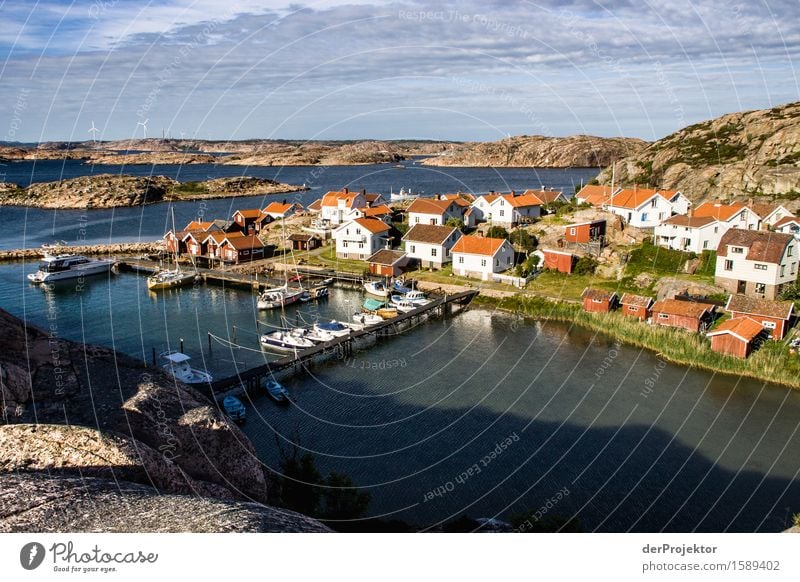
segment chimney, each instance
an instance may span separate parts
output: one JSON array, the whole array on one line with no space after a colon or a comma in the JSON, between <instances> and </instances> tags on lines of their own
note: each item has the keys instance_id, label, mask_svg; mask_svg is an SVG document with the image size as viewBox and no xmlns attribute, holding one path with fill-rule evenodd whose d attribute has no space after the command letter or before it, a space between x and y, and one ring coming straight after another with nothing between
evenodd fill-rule
<instances>
[{"instance_id":1,"label":"chimney","mask_svg":"<svg viewBox=\"0 0 800 582\"><path fill-rule=\"evenodd\" d=\"M510 190L512 191L510 193L512 197L516 196L516 194L514 190Z\"/></svg>"},{"instance_id":2,"label":"chimney","mask_svg":"<svg viewBox=\"0 0 800 582\"><path fill-rule=\"evenodd\" d=\"M366 195L366 189L362 187L361 192L362 195Z\"/></svg>"},{"instance_id":3,"label":"chimney","mask_svg":"<svg viewBox=\"0 0 800 582\"><path fill-rule=\"evenodd\" d=\"M344 187L343 190L343 194L348 194L349 191L347 187Z\"/></svg>"},{"instance_id":4,"label":"chimney","mask_svg":"<svg viewBox=\"0 0 800 582\"><path fill-rule=\"evenodd\" d=\"M753 198L749 198L748 201L748 205L751 209L752 208L754 204L754 200Z\"/></svg>"}]
</instances>

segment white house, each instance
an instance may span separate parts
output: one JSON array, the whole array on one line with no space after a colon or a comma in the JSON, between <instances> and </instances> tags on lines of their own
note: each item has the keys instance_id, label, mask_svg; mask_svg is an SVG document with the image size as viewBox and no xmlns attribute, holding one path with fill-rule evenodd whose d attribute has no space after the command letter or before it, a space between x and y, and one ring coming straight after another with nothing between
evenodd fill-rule
<instances>
[{"instance_id":1,"label":"white house","mask_svg":"<svg viewBox=\"0 0 800 582\"><path fill-rule=\"evenodd\" d=\"M382 221L372 218L360 218L342 224L333 231L333 237L336 242L336 257L346 259L357 259L364 260L379 250L387 247L390 241L388 234L390 227Z\"/></svg>"},{"instance_id":2,"label":"white house","mask_svg":"<svg viewBox=\"0 0 800 582\"><path fill-rule=\"evenodd\" d=\"M355 208L365 207L368 206L366 193L360 192L351 192L346 187L341 191L331 191L325 194L322 199L320 205L320 217L323 222L328 224L334 226L347 222L349 212Z\"/></svg>"},{"instance_id":3,"label":"white house","mask_svg":"<svg viewBox=\"0 0 800 582\"><path fill-rule=\"evenodd\" d=\"M524 195L518 196L513 192L510 194L502 195L495 199L489 206L490 211L488 222L494 226L513 227L521 223L529 222L533 219L540 217L541 213L541 200L534 195Z\"/></svg>"},{"instance_id":4,"label":"white house","mask_svg":"<svg viewBox=\"0 0 800 582\"><path fill-rule=\"evenodd\" d=\"M743 204L739 203L724 204L711 202L704 202L695 208L693 212L693 216L698 217L711 217L721 222L727 223L731 228L750 230L759 230L761 223L761 218L749 208Z\"/></svg>"},{"instance_id":5,"label":"white house","mask_svg":"<svg viewBox=\"0 0 800 582\"><path fill-rule=\"evenodd\" d=\"M445 264L452 261L451 252L453 246L462 235L460 231L454 227L424 224L416 224L403 236L404 248L408 257L419 262L421 267L440 269Z\"/></svg>"},{"instance_id":6,"label":"white house","mask_svg":"<svg viewBox=\"0 0 800 582\"><path fill-rule=\"evenodd\" d=\"M374 218L388 222L388 219L392 216L393 211L389 206L384 204L385 205L380 205L355 208L349 211L346 216L346 220L353 220L357 218Z\"/></svg>"},{"instance_id":7,"label":"white house","mask_svg":"<svg viewBox=\"0 0 800 582\"><path fill-rule=\"evenodd\" d=\"M479 196L471 203L472 213L476 222L488 221L491 212L490 205L501 195L497 193L491 192L490 193Z\"/></svg>"},{"instance_id":8,"label":"white house","mask_svg":"<svg viewBox=\"0 0 800 582\"><path fill-rule=\"evenodd\" d=\"M613 187L605 185L584 185L581 189L575 196L576 200L579 204L589 204L597 208L605 206L615 194L619 193L622 189L619 187Z\"/></svg>"},{"instance_id":9,"label":"white house","mask_svg":"<svg viewBox=\"0 0 800 582\"><path fill-rule=\"evenodd\" d=\"M460 276L476 277L485 280L489 280L493 273L498 273L511 269L514 265L514 249L506 239L502 239L464 235L455 244L452 249L453 272Z\"/></svg>"},{"instance_id":10,"label":"white house","mask_svg":"<svg viewBox=\"0 0 800 582\"><path fill-rule=\"evenodd\" d=\"M272 202L261 210L261 215L270 217L272 220L283 219L292 216L302 209L302 206L296 203L290 203Z\"/></svg>"},{"instance_id":11,"label":"white house","mask_svg":"<svg viewBox=\"0 0 800 582\"><path fill-rule=\"evenodd\" d=\"M693 252L699 254L704 250L715 251L723 234L731 227L728 223L718 221L711 217L700 217L681 215L676 215L669 218L654 228L654 241L656 245L682 251Z\"/></svg>"},{"instance_id":12,"label":"white house","mask_svg":"<svg viewBox=\"0 0 800 582\"><path fill-rule=\"evenodd\" d=\"M669 190L658 190L659 194L667 200L670 204L672 209L672 213L678 215L684 215L688 213L692 205L691 201L679 191Z\"/></svg>"},{"instance_id":13,"label":"white house","mask_svg":"<svg viewBox=\"0 0 800 582\"><path fill-rule=\"evenodd\" d=\"M541 205L546 206L558 202L567 202L567 199L561 190L545 189L536 190L528 189L523 192L522 196L532 195L539 199Z\"/></svg>"},{"instance_id":14,"label":"white house","mask_svg":"<svg viewBox=\"0 0 800 582\"><path fill-rule=\"evenodd\" d=\"M639 228L653 228L674 214L673 207L669 199L656 190L635 188L619 190L604 206L606 210L622 217L628 225Z\"/></svg>"},{"instance_id":15,"label":"white house","mask_svg":"<svg viewBox=\"0 0 800 582\"><path fill-rule=\"evenodd\" d=\"M774 226L778 222L784 218L793 216L792 212L782 205L777 205L765 203L755 203L751 200L748 204L749 209L761 219L761 228L766 229Z\"/></svg>"},{"instance_id":16,"label":"white house","mask_svg":"<svg viewBox=\"0 0 800 582\"><path fill-rule=\"evenodd\" d=\"M410 227L416 224L421 224L444 225L451 217L463 221L463 216L466 209L459 204L454 200L446 200L418 198L408 207L408 223Z\"/></svg>"},{"instance_id":17,"label":"white house","mask_svg":"<svg viewBox=\"0 0 800 582\"><path fill-rule=\"evenodd\" d=\"M800 243L790 234L731 228L721 238L717 251L715 275L715 283L730 292L766 299L775 299L781 292L784 286L792 284L796 281L798 269L798 250Z\"/></svg>"},{"instance_id":18,"label":"white house","mask_svg":"<svg viewBox=\"0 0 800 582\"><path fill-rule=\"evenodd\" d=\"M773 224L772 227L775 232L790 234L794 235L796 238L800 238L800 218L793 216L786 216Z\"/></svg>"}]
</instances>

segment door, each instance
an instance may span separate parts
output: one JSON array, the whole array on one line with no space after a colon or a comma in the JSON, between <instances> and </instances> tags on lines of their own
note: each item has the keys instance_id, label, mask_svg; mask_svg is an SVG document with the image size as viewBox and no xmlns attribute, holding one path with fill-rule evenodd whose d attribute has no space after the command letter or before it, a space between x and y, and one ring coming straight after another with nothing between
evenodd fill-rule
<instances>
[{"instance_id":1,"label":"door","mask_svg":"<svg viewBox=\"0 0 800 582\"><path fill-rule=\"evenodd\" d=\"M737 293L741 294L745 294L746 292L746 281L739 280L737 286Z\"/></svg>"}]
</instances>

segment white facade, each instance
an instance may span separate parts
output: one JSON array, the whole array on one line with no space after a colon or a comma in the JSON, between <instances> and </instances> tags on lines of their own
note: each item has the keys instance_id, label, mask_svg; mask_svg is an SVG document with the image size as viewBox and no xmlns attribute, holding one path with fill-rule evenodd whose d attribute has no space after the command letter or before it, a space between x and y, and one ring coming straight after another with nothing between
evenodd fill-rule
<instances>
[{"instance_id":1,"label":"white facade","mask_svg":"<svg viewBox=\"0 0 800 582\"><path fill-rule=\"evenodd\" d=\"M778 205L774 210L762 218L762 225L767 225L765 226L771 227L780 220L784 218L794 216L791 212L782 205Z\"/></svg>"},{"instance_id":2,"label":"white facade","mask_svg":"<svg viewBox=\"0 0 800 582\"><path fill-rule=\"evenodd\" d=\"M488 221L491 213L490 207L491 203L499 197L498 195L489 195L489 197L482 195L472 202L471 207L473 210L473 215L476 221Z\"/></svg>"},{"instance_id":3,"label":"white facade","mask_svg":"<svg viewBox=\"0 0 800 582\"><path fill-rule=\"evenodd\" d=\"M671 206L671 210L673 214L682 215L687 215L692 205L690 200L680 192L676 192L669 200Z\"/></svg>"},{"instance_id":4,"label":"white facade","mask_svg":"<svg viewBox=\"0 0 800 582\"><path fill-rule=\"evenodd\" d=\"M509 242L505 240L494 255L485 255L456 252L452 252L453 271L457 276L478 277L484 280L490 280L492 274L502 272L512 268L514 261L514 251Z\"/></svg>"},{"instance_id":5,"label":"white facade","mask_svg":"<svg viewBox=\"0 0 800 582\"><path fill-rule=\"evenodd\" d=\"M332 234L336 242L336 257L346 259L355 259L364 260L369 257L377 251L386 247L388 242L388 228L380 233L374 233L353 220L337 227Z\"/></svg>"},{"instance_id":6,"label":"white facade","mask_svg":"<svg viewBox=\"0 0 800 582\"><path fill-rule=\"evenodd\" d=\"M798 272L798 248L800 244L793 239L784 249L783 254L778 262L769 262L761 260L751 260L747 258L749 247L735 244L725 244L726 250L723 257L718 254L715 271L715 280L717 284L725 287L728 291L770 299L774 299L778 293L782 285L792 284L796 281ZM717 253L722 252L721 246Z\"/></svg>"},{"instance_id":7,"label":"white facade","mask_svg":"<svg viewBox=\"0 0 800 582\"><path fill-rule=\"evenodd\" d=\"M338 225L348 221L348 216L352 209L367 206L366 196L360 193L349 193L349 195L342 196L331 200L332 199L325 200L331 195L326 195L323 199L320 215L323 221L327 221L332 225Z\"/></svg>"},{"instance_id":8,"label":"white facade","mask_svg":"<svg viewBox=\"0 0 800 582\"><path fill-rule=\"evenodd\" d=\"M700 254L705 250L716 251L722 236L731 226L725 223L714 220L702 226L694 226L675 224L668 221L655 227L654 234L654 242L659 246L682 251Z\"/></svg>"},{"instance_id":9,"label":"white facade","mask_svg":"<svg viewBox=\"0 0 800 582\"><path fill-rule=\"evenodd\" d=\"M408 257L419 261L421 267L441 269L443 265L452 261L451 250L453 246L460 237L461 233L458 229L454 229L450 235L442 244L416 241L408 239L404 240L404 249Z\"/></svg>"},{"instance_id":10,"label":"white facade","mask_svg":"<svg viewBox=\"0 0 800 582\"><path fill-rule=\"evenodd\" d=\"M491 225L506 227L511 227L531 219L541 217L541 207L537 204L533 204L522 206L513 206L506 198L501 196L492 202L489 207L491 211L487 220Z\"/></svg>"},{"instance_id":11,"label":"white facade","mask_svg":"<svg viewBox=\"0 0 800 582\"><path fill-rule=\"evenodd\" d=\"M654 228L670 217L673 213L672 205L669 201L659 194L654 194L646 200L634 207L618 206L613 206L613 200L604 208L608 211L621 216L628 225L639 228Z\"/></svg>"}]
</instances>

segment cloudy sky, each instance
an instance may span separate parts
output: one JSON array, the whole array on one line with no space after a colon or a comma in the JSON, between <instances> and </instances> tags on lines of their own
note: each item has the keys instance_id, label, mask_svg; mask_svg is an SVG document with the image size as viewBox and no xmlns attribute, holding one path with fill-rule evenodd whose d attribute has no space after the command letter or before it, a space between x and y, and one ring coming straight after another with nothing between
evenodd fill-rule
<instances>
[{"instance_id":1,"label":"cloudy sky","mask_svg":"<svg viewBox=\"0 0 800 582\"><path fill-rule=\"evenodd\" d=\"M119 139L146 134L222 139L273 138L307 139L406 138L493 140L512 134L633 136L654 140L683 126L730 111L761 108L799 99L798 58L800 31L797 0L744 0L727 3L698 0L521 1L465 0L454 2L313 1L294 3L266 0L78 0L0 1L0 141L85 140L93 121L102 139Z\"/></svg>"}]
</instances>

